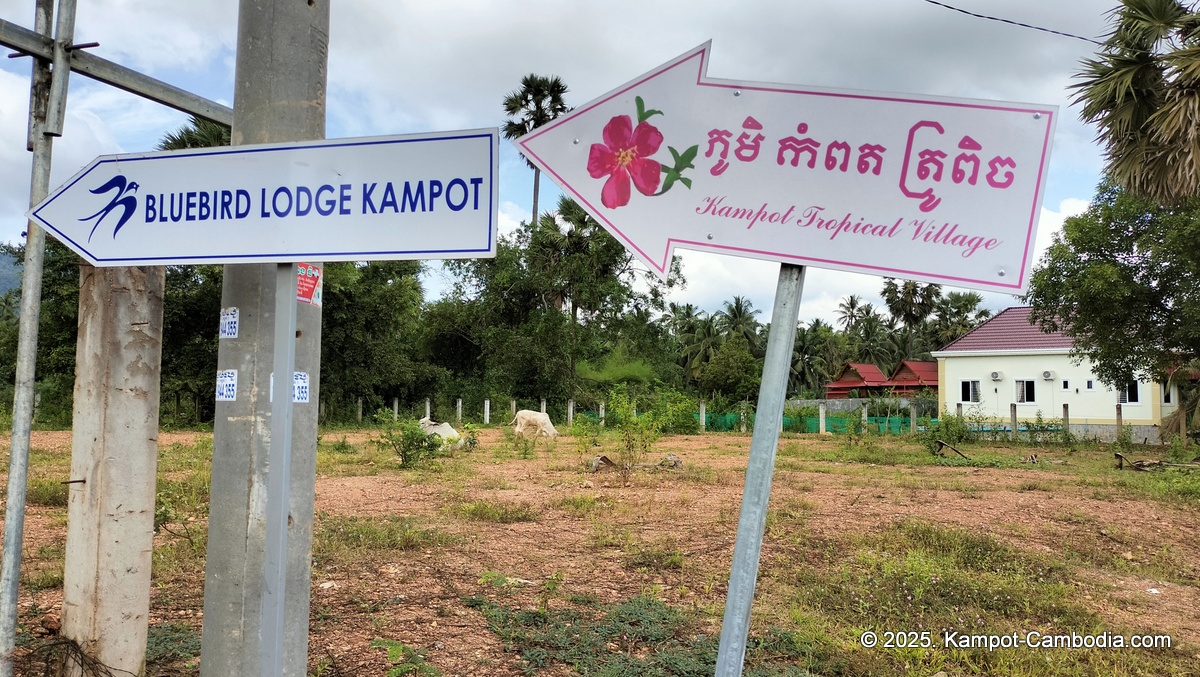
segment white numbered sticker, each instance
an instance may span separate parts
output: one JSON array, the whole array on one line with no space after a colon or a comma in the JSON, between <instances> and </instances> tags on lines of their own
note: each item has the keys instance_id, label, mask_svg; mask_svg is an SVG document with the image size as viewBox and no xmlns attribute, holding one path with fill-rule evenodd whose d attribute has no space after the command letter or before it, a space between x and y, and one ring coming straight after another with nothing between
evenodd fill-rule
<instances>
[{"instance_id":1,"label":"white numbered sticker","mask_svg":"<svg viewBox=\"0 0 1200 677\"><path fill-rule=\"evenodd\" d=\"M239 316L239 309L236 307L221 309L220 320L220 326L219 339L232 339L237 338L238 334Z\"/></svg>"},{"instance_id":2,"label":"white numbered sticker","mask_svg":"<svg viewBox=\"0 0 1200 677\"><path fill-rule=\"evenodd\" d=\"M216 382L216 401L236 401L237 381L237 370L224 370L218 372Z\"/></svg>"}]
</instances>

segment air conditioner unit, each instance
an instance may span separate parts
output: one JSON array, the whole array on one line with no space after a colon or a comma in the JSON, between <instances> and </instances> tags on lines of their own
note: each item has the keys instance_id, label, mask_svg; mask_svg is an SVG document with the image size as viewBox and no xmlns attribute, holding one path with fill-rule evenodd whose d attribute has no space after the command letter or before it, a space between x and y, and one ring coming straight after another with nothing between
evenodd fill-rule
<instances>
[{"instance_id":1,"label":"air conditioner unit","mask_svg":"<svg viewBox=\"0 0 1200 677\"><path fill-rule=\"evenodd\" d=\"M1045 380L1055 380L1055 372L1050 370L1042 371L1042 378Z\"/></svg>"},{"instance_id":2,"label":"air conditioner unit","mask_svg":"<svg viewBox=\"0 0 1200 677\"><path fill-rule=\"evenodd\" d=\"M990 376L991 380L996 381L1003 380L1003 371L991 371Z\"/></svg>"}]
</instances>

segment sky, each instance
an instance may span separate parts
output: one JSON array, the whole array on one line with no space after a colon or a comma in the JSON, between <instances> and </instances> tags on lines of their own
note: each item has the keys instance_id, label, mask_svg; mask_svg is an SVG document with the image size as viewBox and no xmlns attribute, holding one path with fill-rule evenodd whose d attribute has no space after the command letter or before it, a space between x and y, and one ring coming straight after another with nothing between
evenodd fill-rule
<instances>
[{"instance_id":1,"label":"sky","mask_svg":"<svg viewBox=\"0 0 1200 677\"><path fill-rule=\"evenodd\" d=\"M1039 222L1038 258L1066 217L1084 211L1099 182L1103 164L1094 129L1080 121L1069 89L1082 61L1098 48L1088 41L965 14L926 0L859 0L855 2L817 2L810 0L655 0L438 0L340 0L332 4L327 97L327 139L497 127L505 121L500 101L529 73L560 76L568 86L567 104L578 107L711 39L709 78L1055 105L1060 108ZM237 0L78 0L75 42L99 42L93 53L210 99L232 106L238 6ZM55 140L51 185L57 186L98 155L152 150L161 137L187 123L185 115L72 73L63 138ZM0 242L21 241L29 195L30 155L25 150L30 65L27 58L3 58L0 69ZM747 297L769 322L780 264L678 249L687 283L669 299L713 312L736 295ZM959 9L1091 39L1104 39L1115 0L945 0ZM882 277L808 268L799 319L836 321L838 303L853 293L881 307ZM506 233L531 216L533 174L509 142L501 140L499 226ZM32 29L34 0L0 0L0 18ZM446 278L434 264L423 280L428 297L437 297L446 287ZM543 178L539 205L546 210L558 203L558 187ZM1012 296L985 292L985 307L995 311L1018 303Z\"/></svg>"}]
</instances>

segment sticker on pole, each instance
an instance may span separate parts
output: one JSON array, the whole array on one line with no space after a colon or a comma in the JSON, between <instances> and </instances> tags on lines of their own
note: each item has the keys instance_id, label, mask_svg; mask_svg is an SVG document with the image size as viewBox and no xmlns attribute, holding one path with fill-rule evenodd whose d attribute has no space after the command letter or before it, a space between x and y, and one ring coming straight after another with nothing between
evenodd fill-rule
<instances>
[{"instance_id":1,"label":"sticker on pole","mask_svg":"<svg viewBox=\"0 0 1200 677\"><path fill-rule=\"evenodd\" d=\"M322 303L323 285L322 268L311 264L297 263L298 276L297 285L297 302L309 304L320 307Z\"/></svg>"},{"instance_id":2,"label":"sticker on pole","mask_svg":"<svg viewBox=\"0 0 1200 677\"><path fill-rule=\"evenodd\" d=\"M219 339L236 339L238 336L239 322L239 309L236 307L221 309L220 317Z\"/></svg>"},{"instance_id":3,"label":"sticker on pole","mask_svg":"<svg viewBox=\"0 0 1200 677\"><path fill-rule=\"evenodd\" d=\"M218 372L216 380L216 401L226 401L231 402L236 401L237 387L237 380L238 374L237 370L223 370Z\"/></svg>"}]
</instances>

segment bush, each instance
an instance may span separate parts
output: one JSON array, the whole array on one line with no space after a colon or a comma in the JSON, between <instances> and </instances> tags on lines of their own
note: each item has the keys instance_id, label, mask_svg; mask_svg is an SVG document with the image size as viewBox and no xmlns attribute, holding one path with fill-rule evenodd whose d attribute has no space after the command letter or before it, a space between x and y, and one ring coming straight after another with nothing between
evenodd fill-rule
<instances>
[{"instance_id":1,"label":"bush","mask_svg":"<svg viewBox=\"0 0 1200 677\"><path fill-rule=\"evenodd\" d=\"M675 390L671 389L659 392L653 407L653 413L660 425L661 432L665 434L694 434L699 432L699 422L696 415L699 409L698 402L692 398Z\"/></svg>"},{"instance_id":2,"label":"bush","mask_svg":"<svg viewBox=\"0 0 1200 677\"><path fill-rule=\"evenodd\" d=\"M932 453L938 453L938 446L936 441L940 440L948 444L954 445L976 441L976 435L966 417L954 415L947 412L935 422L930 422L926 427L925 431L920 434L920 438L925 447Z\"/></svg>"},{"instance_id":3,"label":"bush","mask_svg":"<svg viewBox=\"0 0 1200 677\"><path fill-rule=\"evenodd\" d=\"M382 449L391 450L399 456L401 468L411 467L423 459L435 455L441 448L441 438L435 434L427 434L416 421L406 420L397 425L393 424L387 425L377 438L371 441Z\"/></svg>"}]
</instances>

